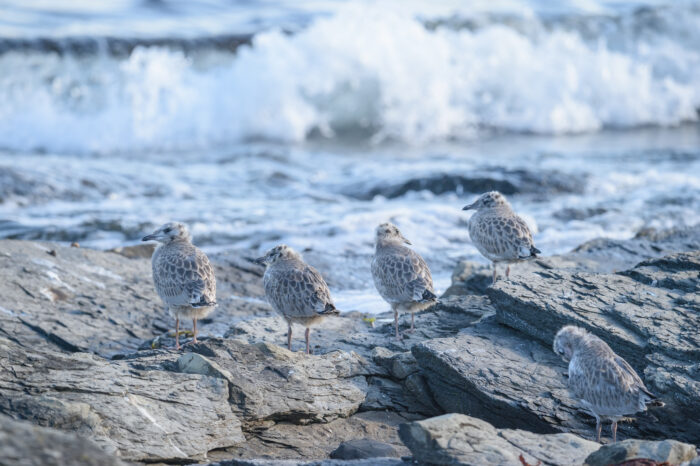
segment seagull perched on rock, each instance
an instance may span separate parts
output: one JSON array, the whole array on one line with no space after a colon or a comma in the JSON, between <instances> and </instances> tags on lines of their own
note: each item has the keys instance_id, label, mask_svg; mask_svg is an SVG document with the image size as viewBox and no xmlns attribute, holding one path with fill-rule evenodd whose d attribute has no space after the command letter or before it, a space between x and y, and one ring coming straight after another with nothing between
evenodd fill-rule
<instances>
[{"instance_id":1,"label":"seagull perched on rock","mask_svg":"<svg viewBox=\"0 0 700 466\"><path fill-rule=\"evenodd\" d=\"M383 223L376 228L376 250L371 266L372 274L375 286L382 298L390 304L394 313L396 338L400 339L398 327L398 313L400 309L411 313L411 327L410 332L414 332L414 313L426 309L437 302L437 297L434 291L431 273L426 263L421 256L407 246L411 244L401 233L397 227L390 223Z\"/></svg>"},{"instance_id":2,"label":"seagull perched on rock","mask_svg":"<svg viewBox=\"0 0 700 466\"><path fill-rule=\"evenodd\" d=\"M505 274L509 277L511 263L517 262L537 257L541 251L534 246L532 235L525 221L515 213L510 205L503 195L497 191L491 191L482 195L472 204L466 206L461 210L477 210L468 221L469 232L472 242L483 256L492 261L493 265L493 284L497 278L496 263L501 262L508 263Z\"/></svg>"},{"instance_id":3,"label":"seagull perched on rock","mask_svg":"<svg viewBox=\"0 0 700 466\"><path fill-rule=\"evenodd\" d=\"M329 289L324 279L317 270L304 262L301 255L286 245L277 245L255 261L266 266L263 281L266 297L273 309L284 317L288 324L288 349L291 350L292 330L292 323L298 323L305 326L306 354L310 354L310 326L319 322L328 316L340 314L332 300Z\"/></svg>"},{"instance_id":4,"label":"seagull perched on rock","mask_svg":"<svg viewBox=\"0 0 700 466\"><path fill-rule=\"evenodd\" d=\"M664 404L651 393L631 366L611 349L603 340L581 328L573 326L565 326L556 333L553 345L554 352L558 354L568 363L568 386L573 396L581 401L582 405L590 411L596 419L596 441L600 442L602 425L601 419L606 418L612 420L612 436L615 443L618 421L627 415L646 410L648 406L663 406Z\"/></svg>"},{"instance_id":5,"label":"seagull perched on rock","mask_svg":"<svg viewBox=\"0 0 700 466\"><path fill-rule=\"evenodd\" d=\"M207 256L199 249L192 244L190 235L185 225L177 222L171 222L163 225L151 234L144 237L141 241L149 241L154 240L160 243L155 250L152 256L152 270L156 291L169 311L176 319L176 348L180 350L179 339L179 328L180 318L193 318L193 342L197 344L197 320L206 317L216 306L216 282L213 269Z\"/></svg>"}]
</instances>

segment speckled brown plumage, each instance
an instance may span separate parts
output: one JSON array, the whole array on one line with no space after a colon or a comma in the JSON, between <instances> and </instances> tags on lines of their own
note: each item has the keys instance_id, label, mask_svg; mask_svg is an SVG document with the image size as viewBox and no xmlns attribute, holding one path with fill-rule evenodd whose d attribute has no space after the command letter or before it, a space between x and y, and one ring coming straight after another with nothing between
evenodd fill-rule
<instances>
[{"instance_id":1,"label":"speckled brown plumage","mask_svg":"<svg viewBox=\"0 0 700 466\"><path fill-rule=\"evenodd\" d=\"M533 258L540 252L535 246L530 229L522 218L517 215L504 197L495 190L484 194L472 204L466 206L463 210L477 210L468 221L469 234L472 242L482 255L493 262L493 278L494 284L497 276L496 264L500 262L512 263ZM507 277L509 273L509 265L505 272Z\"/></svg>"},{"instance_id":2,"label":"speckled brown plumage","mask_svg":"<svg viewBox=\"0 0 700 466\"><path fill-rule=\"evenodd\" d=\"M267 300L276 312L282 315L288 321L288 348L291 349L292 323L298 323L306 326L306 352L310 353L309 336L309 326L318 322L327 316L340 314L333 303L328 286L323 278L317 270L304 262L300 255L285 245L280 245L267 252L265 256L261 257L258 261L266 265L266 269L263 279L263 283Z\"/></svg>"},{"instance_id":3,"label":"speckled brown plumage","mask_svg":"<svg viewBox=\"0 0 700 466\"><path fill-rule=\"evenodd\" d=\"M564 360L569 362L568 373L568 387L574 397L581 401L582 405L590 411L597 420L596 433L600 442L601 420L605 418L612 420L613 441L616 440L617 423L622 417L646 410L649 404L662 405L648 389L633 368L622 358L616 354L603 340L581 328L573 326L566 326L559 331L555 337L553 347L555 352L561 355Z\"/></svg>"},{"instance_id":4,"label":"speckled brown plumage","mask_svg":"<svg viewBox=\"0 0 700 466\"><path fill-rule=\"evenodd\" d=\"M213 269L207 256L200 250L192 244L190 236L185 225L181 223L171 222L162 226L152 234L144 237L143 241L155 240L160 243L152 257L152 270L155 289L167 308L176 319L176 347L179 348L179 318L193 318L193 342L197 343L197 320L207 316L216 306L216 282Z\"/></svg>"},{"instance_id":5,"label":"speckled brown plumage","mask_svg":"<svg viewBox=\"0 0 700 466\"><path fill-rule=\"evenodd\" d=\"M372 274L375 286L382 298L390 304L394 312L396 337L400 338L398 330L398 310L410 311L412 318L411 331L414 331L414 317L413 313L428 308L438 300L434 291L431 273L428 266L422 257L404 244L411 244L400 232L396 226L390 223L385 223L378 226L376 232L376 250L371 266Z\"/></svg>"}]
</instances>

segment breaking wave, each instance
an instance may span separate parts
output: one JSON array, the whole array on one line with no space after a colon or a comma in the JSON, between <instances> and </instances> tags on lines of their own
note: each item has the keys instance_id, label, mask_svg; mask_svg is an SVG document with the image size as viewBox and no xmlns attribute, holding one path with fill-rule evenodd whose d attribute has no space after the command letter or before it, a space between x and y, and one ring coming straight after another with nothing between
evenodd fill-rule
<instances>
[{"instance_id":1,"label":"breaking wave","mask_svg":"<svg viewBox=\"0 0 700 466\"><path fill-rule=\"evenodd\" d=\"M242 45L233 51L215 47L188 48L140 44L121 56L106 52L79 54L29 48L5 50L0 57L0 147L10 150L91 153L105 153L141 150L189 150L254 139L300 142L311 137L363 137L375 142L390 138L418 144L436 140L471 138L490 131L563 134L652 125L673 126L699 121L700 94L700 8L695 3L681 3L606 16L577 14L549 19L532 16L513 18L481 17L480 21L458 21L455 17L431 22L412 14L379 7L345 7L326 17L320 17L295 34L272 30L255 35L250 45Z\"/></svg>"}]
</instances>

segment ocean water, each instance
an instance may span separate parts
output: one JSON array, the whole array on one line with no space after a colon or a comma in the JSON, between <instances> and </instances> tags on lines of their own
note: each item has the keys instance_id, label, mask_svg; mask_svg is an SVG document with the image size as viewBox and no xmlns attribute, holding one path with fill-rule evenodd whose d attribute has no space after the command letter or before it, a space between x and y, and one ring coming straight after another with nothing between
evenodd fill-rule
<instances>
[{"instance_id":1,"label":"ocean water","mask_svg":"<svg viewBox=\"0 0 700 466\"><path fill-rule=\"evenodd\" d=\"M252 256L282 241L300 250L327 278L341 310L385 311L373 289L369 272L374 226L386 220L394 221L430 264L439 290L446 288L453 265L460 259L482 260L469 242L463 206L489 187L501 188L532 227L538 247L546 254L562 253L594 237L632 238L640 229L700 226L700 1L614 1L380 2L309 1L297 2L199 0L193 2L116 0L105 2L5 2L0 8L0 225L0 237L78 242L99 249L134 243L158 224L175 219L189 223L196 242L209 252L238 249Z\"/></svg>"}]
</instances>

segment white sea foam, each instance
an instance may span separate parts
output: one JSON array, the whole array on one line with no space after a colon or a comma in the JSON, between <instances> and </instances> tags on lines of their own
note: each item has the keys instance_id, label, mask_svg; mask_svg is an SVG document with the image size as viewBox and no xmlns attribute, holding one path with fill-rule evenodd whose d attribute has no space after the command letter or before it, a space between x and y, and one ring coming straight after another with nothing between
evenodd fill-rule
<instances>
[{"instance_id":1,"label":"white sea foam","mask_svg":"<svg viewBox=\"0 0 700 466\"><path fill-rule=\"evenodd\" d=\"M588 17L578 18L584 25L546 23L531 12L514 24L489 19L474 28L428 27L411 11L403 12L392 6L339 7L333 16L317 18L308 28L291 35L274 30L258 34L251 45L233 54L210 51L189 54L163 47L138 47L125 59L102 55L86 57L34 52L10 52L0 56L0 146L16 150L42 149L55 152L114 152L144 149L194 149L256 138L299 142L313 135L367 134L373 141L392 138L414 143L468 137L488 129L551 134L573 133L645 125L671 126L699 119L700 95L700 14L693 8L657 12L659 27L593 30ZM632 22L632 17L622 15L619 23ZM662 27L673 19L675 28Z\"/></svg>"}]
</instances>

